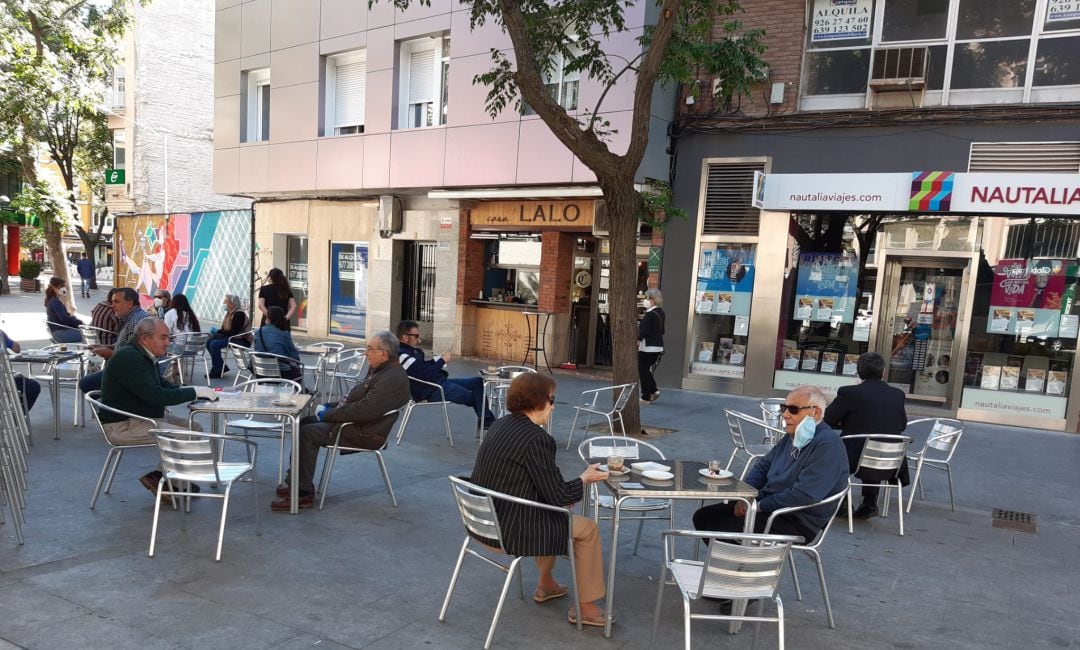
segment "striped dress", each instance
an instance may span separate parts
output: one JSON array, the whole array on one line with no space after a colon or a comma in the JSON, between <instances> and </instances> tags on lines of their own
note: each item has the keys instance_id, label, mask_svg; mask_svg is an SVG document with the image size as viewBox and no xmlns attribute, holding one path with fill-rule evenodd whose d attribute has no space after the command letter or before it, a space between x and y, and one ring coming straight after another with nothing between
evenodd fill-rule
<instances>
[{"instance_id":1,"label":"striped dress","mask_svg":"<svg viewBox=\"0 0 1080 650\"><path fill-rule=\"evenodd\" d=\"M511 414L497 420L488 431L478 451L476 463L470 480L477 485L514 496L552 505L567 506L580 501L583 496L583 484L579 477L566 482L555 462L555 441L545 430L521 414ZM503 550L513 556L546 556L563 555L568 552L568 518L558 513L516 504L496 501L496 510L503 535Z\"/></svg>"}]
</instances>

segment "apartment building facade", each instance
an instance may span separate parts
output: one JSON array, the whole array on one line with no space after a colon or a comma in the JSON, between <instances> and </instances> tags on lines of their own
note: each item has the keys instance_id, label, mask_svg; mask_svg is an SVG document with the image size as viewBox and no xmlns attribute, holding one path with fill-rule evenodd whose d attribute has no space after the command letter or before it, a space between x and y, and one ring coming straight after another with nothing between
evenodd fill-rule
<instances>
[{"instance_id":1,"label":"apartment building facade","mask_svg":"<svg viewBox=\"0 0 1080 650\"><path fill-rule=\"evenodd\" d=\"M772 77L754 98L733 106L715 106L707 96L685 105L677 127L676 202L693 216L687 223L673 223L666 234L668 247L694 251L687 257L666 256L664 271L667 300L685 308L668 310L669 349L681 362L661 366L661 379L670 385L737 394L780 395L796 385L811 384L830 392L856 381L854 360L863 352L878 351L887 360L886 381L908 394L910 412L1075 431L1080 405L1073 378L1077 376L1075 287L1080 255L1080 73L1080 13L1073 4L1052 0L1021 0L1009 3L968 0L772 0L747 4L746 26L766 28Z\"/></svg>"},{"instance_id":2,"label":"apartment building facade","mask_svg":"<svg viewBox=\"0 0 1080 650\"><path fill-rule=\"evenodd\" d=\"M591 357L602 313L603 222L594 176L551 133L538 117L510 106L493 117L485 109L486 88L472 79L491 68L490 49L511 50L510 38L491 22L472 31L467 6L446 0L397 11L390 2L365 3L348 0L218 0L216 15L214 93L214 192L255 197L256 264L261 274L276 266L285 271L302 303L296 326L316 336L361 337L406 318L419 321L424 338L436 350L514 359L537 336L536 323L523 312L539 312L550 363L571 359L570 333L576 330L582 354ZM558 67L549 80L552 92L571 113L593 108L601 96L601 85ZM660 136L641 169L641 177L669 178L663 135L674 112L674 93L658 91L653 132ZM622 133L613 135L612 148L624 148L632 111L633 79L625 76L608 92L600 112ZM608 51L631 59L639 49L635 40L655 9L644 2L628 9L628 30L611 36Z\"/></svg>"}]
</instances>

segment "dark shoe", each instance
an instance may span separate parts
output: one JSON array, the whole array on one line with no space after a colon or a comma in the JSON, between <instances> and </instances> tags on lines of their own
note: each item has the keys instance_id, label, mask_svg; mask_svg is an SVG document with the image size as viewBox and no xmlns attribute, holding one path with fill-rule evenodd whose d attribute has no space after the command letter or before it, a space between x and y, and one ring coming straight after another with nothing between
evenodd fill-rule
<instances>
[{"instance_id":1,"label":"dark shoe","mask_svg":"<svg viewBox=\"0 0 1080 650\"><path fill-rule=\"evenodd\" d=\"M276 489L276 496L282 498L288 498L290 495L290 486L287 484L279 484Z\"/></svg>"},{"instance_id":2,"label":"dark shoe","mask_svg":"<svg viewBox=\"0 0 1080 650\"><path fill-rule=\"evenodd\" d=\"M227 364L226 364L222 372L224 374L230 372L230 370L231 370Z\"/></svg>"},{"instance_id":3,"label":"dark shoe","mask_svg":"<svg viewBox=\"0 0 1080 650\"><path fill-rule=\"evenodd\" d=\"M221 371L217 371L211 370L208 376L211 379L221 379L222 377L222 373Z\"/></svg>"},{"instance_id":4,"label":"dark shoe","mask_svg":"<svg viewBox=\"0 0 1080 650\"><path fill-rule=\"evenodd\" d=\"M859 519L869 519L879 515L879 510L876 504L869 503L864 503L853 513L853 517Z\"/></svg>"},{"instance_id":5,"label":"dark shoe","mask_svg":"<svg viewBox=\"0 0 1080 650\"><path fill-rule=\"evenodd\" d=\"M140 477L139 482L151 492L156 499L158 484L162 476L160 471L154 470ZM171 508L174 506L171 495L162 495L161 500L162 505Z\"/></svg>"},{"instance_id":6,"label":"dark shoe","mask_svg":"<svg viewBox=\"0 0 1080 650\"><path fill-rule=\"evenodd\" d=\"M288 513L290 510L290 499L286 497L272 502L271 509L274 512L284 512ZM298 505L299 509L308 509L313 507L314 503L314 495L309 493L305 495L301 495L298 501Z\"/></svg>"}]
</instances>

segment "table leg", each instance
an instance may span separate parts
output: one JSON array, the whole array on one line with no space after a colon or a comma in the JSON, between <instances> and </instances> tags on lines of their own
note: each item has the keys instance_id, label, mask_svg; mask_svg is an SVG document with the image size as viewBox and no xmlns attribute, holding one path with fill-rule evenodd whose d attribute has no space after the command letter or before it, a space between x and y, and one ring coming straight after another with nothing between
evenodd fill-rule
<instances>
[{"instance_id":1,"label":"table leg","mask_svg":"<svg viewBox=\"0 0 1080 650\"><path fill-rule=\"evenodd\" d=\"M52 370L52 380L50 390L50 395L52 400L53 408L54 440L60 440L59 425L59 414L60 410L59 401L59 364L54 364Z\"/></svg>"},{"instance_id":2,"label":"table leg","mask_svg":"<svg viewBox=\"0 0 1080 650\"><path fill-rule=\"evenodd\" d=\"M291 469L290 476L290 514L297 514L299 509L298 505L299 495L299 452L298 448L299 430L299 421L296 415L291 416L291 454L290 465Z\"/></svg>"},{"instance_id":3,"label":"table leg","mask_svg":"<svg viewBox=\"0 0 1080 650\"><path fill-rule=\"evenodd\" d=\"M614 589L618 538L620 520L620 511L621 505L624 499L616 499L613 505L612 528L612 542L609 557L609 563L607 581L606 603L604 636L610 639L612 632Z\"/></svg>"}]
</instances>

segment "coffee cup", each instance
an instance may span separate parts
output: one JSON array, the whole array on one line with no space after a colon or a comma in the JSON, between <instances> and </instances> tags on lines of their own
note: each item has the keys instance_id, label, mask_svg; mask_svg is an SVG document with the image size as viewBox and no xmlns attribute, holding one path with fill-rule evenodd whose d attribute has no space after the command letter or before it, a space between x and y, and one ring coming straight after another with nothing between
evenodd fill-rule
<instances>
[{"instance_id":1,"label":"coffee cup","mask_svg":"<svg viewBox=\"0 0 1080 650\"><path fill-rule=\"evenodd\" d=\"M607 467L609 472L619 473L623 471L624 463L624 458L619 455L613 455L607 457Z\"/></svg>"}]
</instances>

